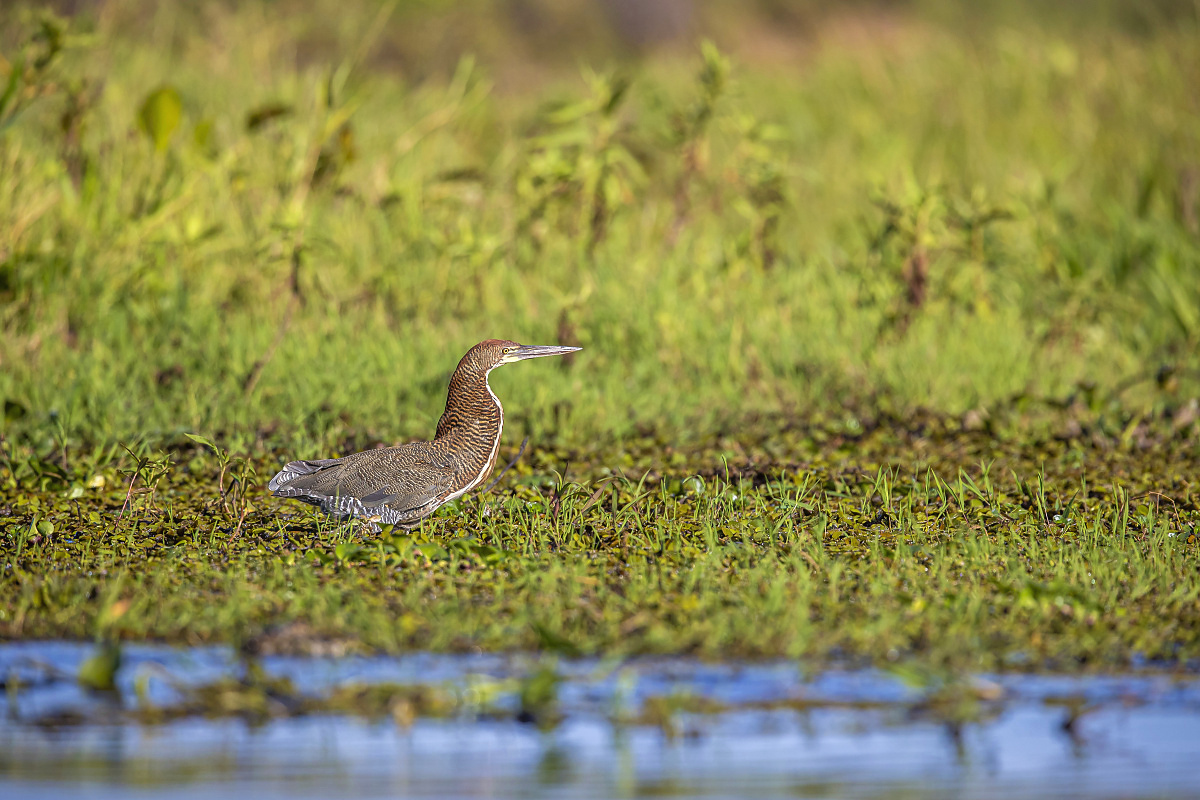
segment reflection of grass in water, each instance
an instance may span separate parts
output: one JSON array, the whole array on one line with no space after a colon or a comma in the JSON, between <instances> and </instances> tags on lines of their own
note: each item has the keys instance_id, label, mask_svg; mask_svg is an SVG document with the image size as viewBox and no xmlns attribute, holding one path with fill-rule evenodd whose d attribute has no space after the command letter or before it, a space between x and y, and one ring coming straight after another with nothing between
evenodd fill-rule
<instances>
[{"instance_id":1,"label":"reflection of grass in water","mask_svg":"<svg viewBox=\"0 0 1200 800\"><path fill-rule=\"evenodd\" d=\"M77 681L91 691L76 694L76 706L57 704L50 709L25 695L64 690L73 676L35 657L13 660L5 682L13 724L51 728L124 722L161 724L189 718L239 718L255 726L286 718L332 715L390 721L406 729L421 717L462 722L516 721L549 731L567 719L602 719L619 729L638 726L658 728L668 740L697 735L723 715L743 713L808 716L817 711L835 712L845 719L855 716L869 728L934 722L945 726L961 756L965 752L964 729L993 722L1003 713L1041 708L1060 721L1056 727L1081 746L1079 720L1100 710L1165 704L1180 712L1181 695L1172 702L1161 696L1163 674L1121 676L1119 696L1106 694L1104 678L1079 677L1067 693L1054 693L1035 676L1009 677L1005 684L908 660L882 671L839 671L832 684L851 679L837 688L811 681L783 665L736 664L723 670L686 657L628 661L618 658L574 662L564 670L557 657L517 657L491 674L471 671L472 656L440 658L442 677L421 673L406 681L334 676L328 657L309 661L290 659L281 669L310 685L302 690L289 678L272 672L281 667L246 653L226 664L220 677L199 682L187 679L187 649L124 668L121 685L133 687L133 697L122 697L123 688L97 687L92 679L97 661L110 661L117 649L104 644L80 665ZM349 665L342 675L360 674L363 664L398 665L385 657ZM1196 682L1171 680L1176 690L1190 693ZM645 682L671 688L648 691Z\"/></svg>"},{"instance_id":2,"label":"reflection of grass in water","mask_svg":"<svg viewBox=\"0 0 1200 800\"><path fill-rule=\"evenodd\" d=\"M0 299L4 564L0 632L7 636L152 636L187 641L252 639L275 622L306 618L320 637L379 649L538 648L560 652L695 652L707 655L858 655L980 667L1122 662L1132 651L1167 660L1197 655L1194 501L1198 308L1195 156L1199 127L1187 93L1199 52L1194 35L1155 30L1133 43L1117 32L937 34L901 19L887 47L815 49L796 77L725 63L714 50L683 64L666 59L634 75L598 73L566 92L499 95L481 66L465 59L451 80L411 86L362 66L373 41L360 24L328 68L292 68L286 28L251 11L217 12L223 47L157 48L130 34L31 39L16 92L0 115ZM489 334L585 346L575 361L496 372L513 442L531 432L531 455L486 503L469 498L414 533L364 541L264 498L256 483L286 456L320 456L431 433L450 369L467 346ZM182 433L208 432L216 457ZM66 54L39 62L57 40Z\"/></svg>"}]
</instances>

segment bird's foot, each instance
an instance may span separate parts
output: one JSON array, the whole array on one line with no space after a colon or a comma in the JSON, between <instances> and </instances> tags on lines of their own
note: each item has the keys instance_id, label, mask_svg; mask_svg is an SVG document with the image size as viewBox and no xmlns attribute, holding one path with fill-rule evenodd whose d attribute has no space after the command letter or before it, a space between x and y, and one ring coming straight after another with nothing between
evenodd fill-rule
<instances>
[{"instance_id":1,"label":"bird's foot","mask_svg":"<svg viewBox=\"0 0 1200 800\"><path fill-rule=\"evenodd\" d=\"M383 532L383 528L376 522L372 520L360 520L358 528L361 538L369 538L372 536L376 536Z\"/></svg>"}]
</instances>

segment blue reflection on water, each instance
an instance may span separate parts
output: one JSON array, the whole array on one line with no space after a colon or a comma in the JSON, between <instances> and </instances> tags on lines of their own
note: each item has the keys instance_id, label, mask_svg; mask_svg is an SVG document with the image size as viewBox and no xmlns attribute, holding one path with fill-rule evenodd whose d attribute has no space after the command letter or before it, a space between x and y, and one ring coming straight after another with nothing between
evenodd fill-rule
<instances>
[{"instance_id":1,"label":"blue reflection on water","mask_svg":"<svg viewBox=\"0 0 1200 800\"><path fill-rule=\"evenodd\" d=\"M238 671L240 662L225 648L125 647L118 694L107 699L83 692L70 680L46 681L45 665L72 677L91 647L73 642L0 644L0 672L35 682L0 704L0 796L7 797L415 797L510 798L675 797L1137 797L1200 796L1200 679L1162 675L1091 676L981 675L1001 688L1005 697L991 720L965 726L957 739L944 724L908 713L919 692L882 671L830 671L806 677L794 663L708 664L686 659L641 659L618 664L586 660L560 662L563 723L548 733L510 719L419 719L409 728L345 717L319 716L279 719L254 728L237 719L186 719L151 727L115 721L133 700L137 677L151 675L146 687L153 703L171 703L175 690L152 675L162 669L176 681L205 683ZM347 682L460 683L480 674L499 679L526 675L538 662L525 656L414 654L400 657L333 658L265 657L260 661L267 674L289 677L300 691L316 693ZM613 708L639 709L647 698L682 692L721 701L735 709L712 715L680 714L679 736L671 738L656 726L612 724ZM881 704L870 708L831 707L760 709L736 707L798 699ZM45 726L32 721L68 711L88 711L89 720L111 718L112 724ZM1070 698L1089 709L1069 736L1062 725L1067 713L1053 698Z\"/></svg>"}]
</instances>

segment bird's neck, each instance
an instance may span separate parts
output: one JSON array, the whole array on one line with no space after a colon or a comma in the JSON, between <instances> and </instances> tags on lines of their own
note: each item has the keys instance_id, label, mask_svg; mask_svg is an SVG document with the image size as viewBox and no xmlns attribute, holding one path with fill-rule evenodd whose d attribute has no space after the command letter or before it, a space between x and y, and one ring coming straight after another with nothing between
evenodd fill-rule
<instances>
[{"instance_id":1,"label":"bird's neck","mask_svg":"<svg viewBox=\"0 0 1200 800\"><path fill-rule=\"evenodd\" d=\"M488 371L461 364L451 377L445 410L437 425L436 438L441 439L461 434L498 439L503 425L503 409L488 384Z\"/></svg>"}]
</instances>

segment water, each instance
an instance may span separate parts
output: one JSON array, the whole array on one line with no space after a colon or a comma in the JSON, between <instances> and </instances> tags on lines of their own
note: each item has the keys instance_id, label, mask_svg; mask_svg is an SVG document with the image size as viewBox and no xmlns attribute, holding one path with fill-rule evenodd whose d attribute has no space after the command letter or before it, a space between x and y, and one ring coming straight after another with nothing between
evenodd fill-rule
<instances>
[{"instance_id":1,"label":"water","mask_svg":"<svg viewBox=\"0 0 1200 800\"><path fill-rule=\"evenodd\" d=\"M772 797L1200 797L1200 678L1149 674L1122 676L979 676L972 691L978 718L956 730L937 713L920 713L927 693L878 670L828 671L806 677L794 663L717 665L677 659L608 663L585 660L558 663L560 723L546 730L517 721L517 685L539 665L529 657L431 655L330 659L266 657L259 662L269 675L290 677L299 693L320 694L342 684L391 682L494 687L498 696L486 714L470 704L444 718L418 717L410 726L349 716L311 714L252 724L240 718L191 716L150 726L129 719L140 702L163 706L179 701L180 686L205 684L240 671L240 663L224 648L126 647L116 693L88 693L72 677L92 647L73 643L0 643L0 675L21 675L27 685L0 703L0 798L415 797L443 798ZM654 699L673 695L717 701L726 709L717 713L675 713L668 725L629 722ZM1070 704L1087 709L1070 732L1062 727Z\"/></svg>"}]
</instances>

